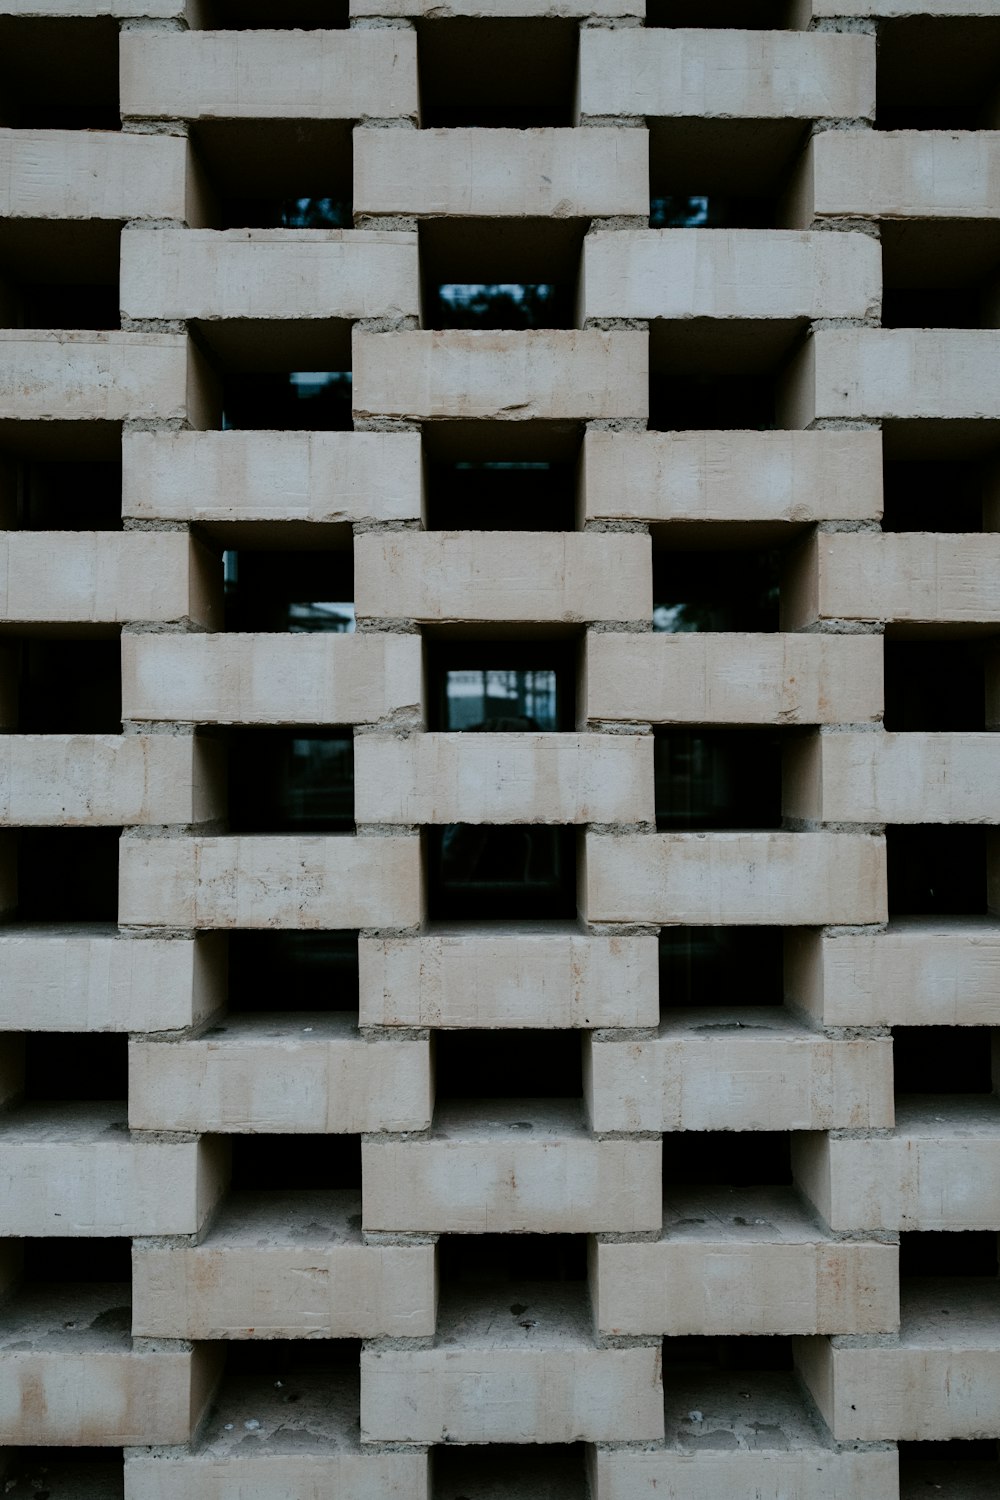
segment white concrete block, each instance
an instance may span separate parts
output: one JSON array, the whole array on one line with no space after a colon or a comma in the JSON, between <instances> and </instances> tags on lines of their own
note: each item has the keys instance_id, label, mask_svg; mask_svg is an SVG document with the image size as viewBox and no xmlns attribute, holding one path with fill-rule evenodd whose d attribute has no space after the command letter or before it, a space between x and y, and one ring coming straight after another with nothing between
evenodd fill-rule
<instances>
[{"instance_id":1,"label":"white concrete block","mask_svg":"<svg viewBox=\"0 0 1000 1500\"><path fill-rule=\"evenodd\" d=\"M855 216L882 219L906 219L991 220L1000 214L1000 131L901 130L897 131L827 131L811 138L806 159L807 186L804 195L807 209L817 216Z\"/></svg>"},{"instance_id":2,"label":"white concrete block","mask_svg":"<svg viewBox=\"0 0 1000 1500\"><path fill-rule=\"evenodd\" d=\"M223 750L219 743L177 735L22 735L0 736L0 823L23 826L71 826L195 824L221 816L225 810Z\"/></svg>"},{"instance_id":3,"label":"white concrete block","mask_svg":"<svg viewBox=\"0 0 1000 1500\"><path fill-rule=\"evenodd\" d=\"M107 131L0 129L0 216L13 219L98 220L123 221L144 218L184 220L187 204L188 145L181 137L130 134ZM77 3L72 10L79 15L83 8Z\"/></svg>"},{"instance_id":4,"label":"white concrete block","mask_svg":"<svg viewBox=\"0 0 1000 1500\"><path fill-rule=\"evenodd\" d=\"M788 816L834 822L907 824L1000 823L1000 738L988 732L845 732L816 734L789 746L783 781L783 807Z\"/></svg>"},{"instance_id":5,"label":"white concrete block","mask_svg":"<svg viewBox=\"0 0 1000 1500\"><path fill-rule=\"evenodd\" d=\"M0 389L0 419L27 421L93 421L116 422L143 418L190 420L195 427L208 426L187 337L183 334L130 332L0 328L0 359L5 377Z\"/></svg>"}]
</instances>

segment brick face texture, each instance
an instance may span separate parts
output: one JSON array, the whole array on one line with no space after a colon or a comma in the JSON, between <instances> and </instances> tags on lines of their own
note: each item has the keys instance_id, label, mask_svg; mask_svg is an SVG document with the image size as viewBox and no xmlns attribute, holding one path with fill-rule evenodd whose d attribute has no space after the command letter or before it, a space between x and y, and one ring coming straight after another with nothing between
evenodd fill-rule
<instances>
[{"instance_id":1,"label":"brick face texture","mask_svg":"<svg viewBox=\"0 0 1000 1500\"><path fill-rule=\"evenodd\" d=\"M0 4L0 1481L13 1496L151 1500L910 1500L933 1489L976 1500L1000 1489L1000 1114L994 1089L1000 1016L1000 676L1000 9L990 0L631 0L44 0Z\"/></svg>"}]
</instances>

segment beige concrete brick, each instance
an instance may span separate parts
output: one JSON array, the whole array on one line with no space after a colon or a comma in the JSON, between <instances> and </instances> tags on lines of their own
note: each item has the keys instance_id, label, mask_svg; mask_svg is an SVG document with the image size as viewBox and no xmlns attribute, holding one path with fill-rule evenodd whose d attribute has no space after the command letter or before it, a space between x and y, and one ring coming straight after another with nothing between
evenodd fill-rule
<instances>
[{"instance_id":1,"label":"beige concrete brick","mask_svg":"<svg viewBox=\"0 0 1000 1500\"><path fill-rule=\"evenodd\" d=\"M350 0L351 17L383 16L438 19L461 16L488 19L555 18L578 19L645 16L645 0Z\"/></svg>"},{"instance_id":2,"label":"beige concrete brick","mask_svg":"<svg viewBox=\"0 0 1000 1500\"><path fill-rule=\"evenodd\" d=\"M120 89L122 114L135 117L290 119L350 119L415 116L417 111L416 33L394 29L367 29L355 31L296 32L228 31L161 33L127 32L122 35Z\"/></svg>"},{"instance_id":3,"label":"beige concrete brick","mask_svg":"<svg viewBox=\"0 0 1000 1500\"><path fill-rule=\"evenodd\" d=\"M374 333L353 331L353 397L355 416L380 415L419 419L472 418L517 421L580 420L602 418L645 418L648 410L647 334L631 331L534 330L526 332L459 330Z\"/></svg>"},{"instance_id":4,"label":"beige concrete brick","mask_svg":"<svg viewBox=\"0 0 1000 1500\"><path fill-rule=\"evenodd\" d=\"M355 745L355 797L358 822L432 824L463 822L528 824L537 822L563 824L652 822L654 817L653 744L651 736L551 733L459 733L423 734L402 739L388 735L363 735Z\"/></svg>"},{"instance_id":5,"label":"beige concrete brick","mask_svg":"<svg viewBox=\"0 0 1000 1500\"><path fill-rule=\"evenodd\" d=\"M133 1248L133 1333L143 1337L205 1339L262 1338L290 1339L429 1336L434 1333L436 1296L433 1245L365 1245L358 1227L360 1200L355 1192L240 1194L230 1197L204 1239L196 1246L139 1240Z\"/></svg>"},{"instance_id":6,"label":"beige concrete brick","mask_svg":"<svg viewBox=\"0 0 1000 1500\"><path fill-rule=\"evenodd\" d=\"M402 534L359 534L355 544L355 600L358 617L402 617L430 623L445 621L491 621L580 623L605 620L648 621L652 615L651 547L648 537L637 535L526 532L410 532Z\"/></svg>"},{"instance_id":7,"label":"beige concrete brick","mask_svg":"<svg viewBox=\"0 0 1000 1500\"><path fill-rule=\"evenodd\" d=\"M413 836L355 838L347 835L285 836L252 836L205 838L123 839L120 856L119 920L126 925L211 928L286 927L341 929L376 927L409 927L421 918L420 840Z\"/></svg>"},{"instance_id":8,"label":"beige concrete brick","mask_svg":"<svg viewBox=\"0 0 1000 1500\"><path fill-rule=\"evenodd\" d=\"M419 316L419 277L416 235L332 229L135 230L122 236L121 301L123 313L136 318L195 319L312 319Z\"/></svg>"},{"instance_id":9,"label":"beige concrete brick","mask_svg":"<svg viewBox=\"0 0 1000 1500\"><path fill-rule=\"evenodd\" d=\"M883 647L880 637L777 634L631 634L589 632L586 639L581 712L585 719L663 723L804 724L871 721L882 714Z\"/></svg>"},{"instance_id":10,"label":"beige concrete brick","mask_svg":"<svg viewBox=\"0 0 1000 1500\"><path fill-rule=\"evenodd\" d=\"M879 244L863 233L830 234L772 230L652 229L589 233L584 240L582 295L584 318L629 317L643 319L809 319L823 317L863 318L878 313L881 303L881 253Z\"/></svg>"},{"instance_id":11,"label":"beige concrete brick","mask_svg":"<svg viewBox=\"0 0 1000 1500\"><path fill-rule=\"evenodd\" d=\"M0 14L4 15L45 17L54 19L63 18L112 16L121 20L143 17L154 19L182 19L186 9L185 0L0 0Z\"/></svg>"},{"instance_id":12,"label":"beige concrete brick","mask_svg":"<svg viewBox=\"0 0 1000 1500\"><path fill-rule=\"evenodd\" d=\"M785 987L789 998L824 1025L1000 1025L1000 928L992 917L975 918L894 918L887 931L876 933L847 933L833 936L799 931L785 938Z\"/></svg>"},{"instance_id":13,"label":"beige concrete brick","mask_svg":"<svg viewBox=\"0 0 1000 1500\"><path fill-rule=\"evenodd\" d=\"M381 130L356 129L354 133L354 211L449 217L534 217L559 219L622 215L649 215L648 135L636 129L528 129L493 130L471 129L429 129L394 137Z\"/></svg>"},{"instance_id":14,"label":"beige concrete brick","mask_svg":"<svg viewBox=\"0 0 1000 1500\"><path fill-rule=\"evenodd\" d=\"M175 1042L132 1041L129 1051L129 1121L132 1129L224 1133L271 1132L325 1133L420 1130L429 1127L432 1106L429 1045L426 1041L364 1040L349 1013L250 1013L213 1024L206 1035Z\"/></svg>"},{"instance_id":15,"label":"beige concrete brick","mask_svg":"<svg viewBox=\"0 0 1000 1500\"><path fill-rule=\"evenodd\" d=\"M144 1141L128 1133L124 1105L79 1103L23 1106L5 1114L0 1132L4 1166L0 1175L0 1211L7 1235L73 1237L197 1234L218 1201L225 1184L226 1156L209 1143Z\"/></svg>"},{"instance_id":16,"label":"beige concrete brick","mask_svg":"<svg viewBox=\"0 0 1000 1500\"><path fill-rule=\"evenodd\" d=\"M656 1025L659 1013L656 939L652 937L602 937L535 923L486 931L443 930L411 938L362 938L359 943L361 1024L476 1028L554 1028Z\"/></svg>"},{"instance_id":17,"label":"beige concrete brick","mask_svg":"<svg viewBox=\"0 0 1000 1500\"><path fill-rule=\"evenodd\" d=\"M121 1296L127 1296L127 1286L96 1284L30 1286L5 1307L0 1344L0 1438L5 1444L77 1446L186 1442L204 1413L221 1360L214 1349L134 1349L127 1328L120 1328Z\"/></svg>"},{"instance_id":18,"label":"beige concrete brick","mask_svg":"<svg viewBox=\"0 0 1000 1500\"><path fill-rule=\"evenodd\" d=\"M875 922L886 920L885 845L881 838L830 832L713 832L606 836L587 834L582 886L584 915L588 921L647 923L804 925Z\"/></svg>"},{"instance_id":19,"label":"beige concrete brick","mask_svg":"<svg viewBox=\"0 0 1000 1500\"><path fill-rule=\"evenodd\" d=\"M0 736L0 823L29 826L83 826L200 823L222 815L225 811L223 750L219 743L172 735L22 735Z\"/></svg>"},{"instance_id":20,"label":"beige concrete brick","mask_svg":"<svg viewBox=\"0 0 1000 1500\"><path fill-rule=\"evenodd\" d=\"M980 534L915 533L831 533L819 535L805 545L782 599L782 628L797 629L828 617L918 624L989 625L995 628L1000 618L1000 536Z\"/></svg>"},{"instance_id":21,"label":"beige concrete brick","mask_svg":"<svg viewBox=\"0 0 1000 1500\"><path fill-rule=\"evenodd\" d=\"M64 532L9 532L0 534L0 628L42 623L113 624L128 620L160 623L189 621L206 629L221 626L221 568L204 546L182 533Z\"/></svg>"},{"instance_id":22,"label":"beige concrete brick","mask_svg":"<svg viewBox=\"0 0 1000 1500\"><path fill-rule=\"evenodd\" d=\"M333 634L140 634L122 635L122 708L126 718L238 724L366 724L406 710L419 714L421 702L421 649L417 636Z\"/></svg>"},{"instance_id":23,"label":"beige concrete brick","mask_svg":"<svg viewBox=\"0 0 1000 1500\"><path fill-rule=\"evenodd\" d=\"M183 138L97 131L0 129L0 213L4 218L75 220L184 219L186 210L188 147Z\"/></svg>"},{"instance_id":24,"label":"beige concrete brick","mask_svg":"<svg viewBox=\"0 0 1000 1500\"><path fill-rule=\"evenodd\" d=\"M364 1228L451 1233L577 1233L655 1229L660 1225L660 1142L652 1141L596 1140L584 1127L580 1107L569 1101L492 1100L439 1106L431 1135L424 1139L368 1141L362 1147Z\"/></svg>"},{"instance_id":25,"label":"beige concrete brick","mask_svg":"<svg viewBox=\"0 0 1000 1500\"><path fill-rule=\"evenodd\" d=\"M640 1243L592 1242L590 1280L598 1330L610 1335L774 1335L896 1332L899 1318L898 1249L891 1245L837 1241L806 1212L792 1189L684 1189L671 1190L664 1208L663 1234L659 1241ZM672 1151L681 1150L668 1138L665 1144L668 1163Z\"/></svg>"},{"instance_id":26,"label":"beige concrete brick","mask_svg":"<svg viewBox=\"0 0 1000 1500\"><path fill-rule=\"evenodd\" d=\"M442 1305L435 1349L366 1348L361 1355L361 1420L363 1441L554 1443L602 1440L649 1440L663 1435L663 1409L659 1354L657 1348L607 1349L596 1348L584 1295L572 1287L540 1285L523 1291L527 1315L513 1316L508 1309L509 1291L501 1288L502 1311L494 1304L497 1294L493 1287L477 1297L455 1294Z\"/></svg>"},{"instance_id":27,"label":"beige concrete brick","mask_svg":"<svg viewBox=\"0 0 1000 1500\"><path fill-rule=\"evenodd\" d=\"M99 931L26 927L0 929L0 1027L8 1031L160 1031L192 1026L210 1015L222 1001L219 943L213 938L133 941L119 937L116 930Z\"/></svg>"},{"instance_id":28,"label":"beige concrete brick","mask_svg":"<svg viewBox=\"0 0 1000 1500\"><path fill-rule=\"evenodd\" d=\"M588 431L584 438L583 497L585 519L633 519L647 522L738 523L769 522L798 523L828 518L878 519L882 512L881 434L874 431L845 432L825 430L813 432L628 432Z\"/></svg>"},{"instance_id":29,"label":"beige concrete brick","mask_svg":"<svg viewBox=\"0 0 1000 1500\"><path fill-rule=\"evenodd\" d=\"M941 17L996 16L994 0L804 0L811 8L811 14L817 18L833 16L869 17L879 19L887 19L919 15Z\"/></svg>"},{"instance_id":30,"label":"beige concrete brick","mask_svg":"<svg viewBox=\"0 0 1000 1500\"><path fill-rule=\"evenodd\" d=\"M990 1281L956 1278L925 1280L920 1278L905 1288L902 1299L899 1345L869 1348L842 1347L819 1340L805 1342L797 1355L804 1378L834 1436L841 1441L892 1439L911 1441L992 1438L1000 1424L1000 1322Z\"/></svg>"},{"instance_id":31,"label":"beige concrete brick","mask_svg":"<svg viewBox=\"0 0 1000 1500\"><path fill-rule=\"evenodd\" d=\"M207 426L187 338L181 334L0 328L0 361L5 377L0 389L0 419L121 422L130 418L190 419L195 426Z\"/></svg>"},{"instance_id":32,"label":"beige concrete brick","mask_svg":"<svg viewBox=\"0 0 1000 1500\"><path fill-rule=\"evenodd\" d=\"M582 30L580 42L580 111L586 115L645 115L650 117L835 118L874 118L875 106L875 38L870 36L779 31L671 30Z\"/></svg>"},{"instance_id":33,"label":"beige concrete brick","mask_svg":"<svg viewBox=\"0 0 1000 1500\"><path fill-rule=\"evenodd\" d=\"M348 523L359 520L397 521L419 519L421 511L420 437L415 433L237 432L126 432L123 439L123 514L132 518L214 522L273 522Z\"/></svg>"},{"instance_id":34,"label":"beige concrete brick","mask_svg":"<svg viewBox=\"0 0 1000 1500\"><path fill-rule=\"evenodd\" d=\"M834 1230L945 1231L1000 1230L1000 1110L994 1097L954 1096L913 1096L897 1100L896 1130L886 1138L848 1139L819 1135L802 1137L792 1143L795 1181Z\"/></svg>"},{"instance_id":35,"label":"beige concrete brick","mask_svg":"<svg viewBox=\"0 0 1000 1500\"><path fill-rule=\"evenodd\" d=\"M774 1007L673 1010L655 1039L617 1042L584 1040L584 1093L595 1131L761 1130L792 1131L887 1127L893 1124L892 1048L890 1039L830 1040Z\"/></svg>"},{"instance_id":36,"label":"beige concrete brick","mask_svg":"<svg viewBox=\"0 0 1000 1500\"><path fill-rule=\"evenodd\" d=\"M890 219L995 219L1000 211L1000 132L974 131L903 130L899 131L826 131L810 139L806 157L801 212L810 216L855 216Z\"/></svg>"},{"instance_id":37,"label":"beige concrete brick","mask_svg":"<svg viewBox=\"0 0 1000 1500\"><path fill-rule=\"evenodd\" d=\"M815 420L909 420L926 419L995 422L1000 404L1000 329L885 328L821 329L809 339L791 367L778 420L787 427L805 427Z\"/></svg>"},{"instance_id":38,"label":"beige concrete brick","mask_svg":"<svg viewBox=\"0 0 1000 1500\"><path fill-rule=\"evenodd\" d=\"M1000 823L1000 740L990 733L926 732L840 732L811 736L788 747L783 780L784 810L788 816L832 822L888 823Z\"/></svg>"}]
</instances>

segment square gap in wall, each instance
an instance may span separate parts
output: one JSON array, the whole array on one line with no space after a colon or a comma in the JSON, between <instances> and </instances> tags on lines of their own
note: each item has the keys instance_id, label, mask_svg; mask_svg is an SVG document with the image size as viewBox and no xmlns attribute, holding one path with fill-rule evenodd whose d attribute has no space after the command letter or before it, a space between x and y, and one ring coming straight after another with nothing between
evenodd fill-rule
<instances>
[{"instance_id":1,"label":"square gap in wall","mask_svg":"<svg viewBox=\"0 0 1000 1500\"><path fill-rule=\"evenodd\" d=\"M576 724L576 681L580 652L579 643L556 639L495 641L474 641L445 638L425 641L425 678L427 686L428 728L438 732L572 732Z\"/></svg>"},{"instance_id":2,"label":"square gap in wall","mask_svg":"<svg viewBox=\"0 0 1000 1500\"><path fill-rule=\"evenodd\" d=\"M993 1032L988 1027L899 1026L892 1028L894 1085L896 1095L913 1094L951 1095L956 1094L991 1094L993 1090L992 1065Z\"/></svg>"},{"instance_id":3,"label":"square gap in wall","mask_svg":"<svg viewBox=\"0 0 1000 1500\"><path fill-rule=\"evenodd\" d=\"M785 369L805 333L805 320L724 320L694 318L683 321L654 320L650 325L649 346L650 370L649 429L657 431L700 430L767 431L778 427L779 395Z\"/></svg>"},{"instance_id":4,"label":"square gap in wall","mask_svg":"<svg viewBox=\"0 0 1000 1500\"><path fill-rule=\"evenodd\" d=\"M989 867L996 831L983 826L892 825L886 831L889 916L962 916L983 915L988 911Z\"/></svg>"},{"instance_id":5,"label":"square gap in wall","mask_svg":"<svg viewBox=\"0 0 1000 1500\"><path fill-rule=\"evenodd\" d=\"M349 527L322 527L314 547L301 551L302 536L292 538L297 548L289 550L243 544L246 531L228 539L238 542L223 552L225 630L238 632L351 633L355 627L353 551Z\"/></svg>"},{"instance_id":6,"label":"square gap in wall","mask_svg":"<svg viewBox=\"0 0 1000 1500\"><path fill-rule=\"evenodd\" d=\"M762 1131L718 1132L681 1131L665 1133L663 1139L663 1180L665 1194L674 1186L691 1187L784 1187L792 1185L791 1133Z\"/></svg>"},{"instance_id":7,"label":"square gap in wall","mask_svg":"<svg viewBox=\"0 0 1000 1500\"><path fill-rule=\"evenodd\" d=\"M281 930L266 931L252 930L231 932L228 938L228 1014L290 1012L347 1012L357 1017L359 1002L358 932Z\"/></svg>"},{"instance_id":8,"label":"square gap in wall","mask_svg":"<svg viewBox=\"0 0 1000 1500\"><path fill-rule=\"evenodd\" d=\"M39 129L120 131L119 90L119 46L118 21L112 16L22 16L6 14L0 17L0 123L16 129Z\"/></svg>"},{"instance_id":9,"label":"square gap in wall","mask_svg":"<svg viewBox=\"0 0 1000 1500\"><path fill-rule=\"evenodd\" d=\"M782 228L784 196L791 183L796 162L808 139L809 126L805 121L784 119L756 120L663 117L650 119L650 226L654 228Z\"/></svg>"},{"instance_id":10,"label":"square gap in wall","mask_svg":"<svg viewBox=\"0 0 1000 1500\"><path fill-rule=\"evenodd\" d=\"M996 126L997 79L1000 74L1000 16L941 16L915 15L886 18L880 22L876 90L876 129L974 130Z\"/></svg>"},{"instance_id":11,"label":"square gap in wall","mask_svg":"<svg viewBox=\"0 0 1000 1500\"><path fill-rule=\"evenodd\" d=\"M189 25L206 30L319 30L323 31L348 29L349 23L349 0L197 0L190 8Z\"/></svg>"},{"instance_id":12,"label":"square gap in wall","mask_svg":"<svg viewBox=\"0 0 1000 1500\"><path fill-rule=\"evenodd\" d=\"M543 1099L583 1099L581 1036L577 1030L505 1030L501 1031L449 1030L435 1033L436 1100Z\"/></svg>"},{"instance_id":13,"label":"square gap in wall","mask_svg":"<svg viewBox=\"0 0 1000 1500\"><path fill-rule=\"evenodd\" d=\"M118 863L121 828L80 828L24 828L11 835L16 847L16 919L20 924L118 923Z\"/></svg>"},{"instance_id":14,"label":"square gap in wall","mask_svg":"<svg viewBox=\"0 0 1000 1500\"><path fill-rule=\"evenodd\" d=\"M998 1274L998 1245L1000 1238L996 1232L960 1231L956 1232L905 1232L900 1235L899 1272L901 1279L916 1277L981 1277L996 1278Z\"/></svg>"},{"instance_id":15,"label":"square gap in wall","mask_svg":"<svg viewBox=\"0 0 1000 1500\"><path fill-rule=\"evenodd\" d=\"M986 729L986 647L977 640L898 639L887 636L884 642L885 709L884 729L891 732L978 732Z\"/></svg>"},{"instance_id":16,"label":"square gap in wall","mask_svg":"<svg viewBox=\"0 0 1000 1500\"><path fill-rule=\"evenodd\" d=\"M794 28L794 7L790 0L648 0L646 11L646 23L648 27L710 29L773 30Z\"/></svg>"},{"instance_id":17,"label":"square gap in wall","mask_svg":"<svg viewBox=\"0 0 1000 1500\"><path fill-rule=\"evenodd\" d=\"M583 1444L542 1444L520 1445L490 1443L479 1445L439 1445L431 1450L432 1474L431 1500L494 1500L498 1496L528 1496L546 1500L583 1500L591 1493L586 1478L585 1449Z\"/></svg>"},{"instance_id":18,"label":"square gap in wall","mask_svg":"<svg viewBox=\"0 0 1000 1500\"><path fill-rule=\"evenodd\" d=\"M571 531L575 529L583 429L576 423L432 423L424 431L423 446L427 528L431 530L512 531Z\"/></svg>"},{"instance_id":19,"label":"square gap in wall","mask_svg":"<svg viewBox=\"0 0 1000 1500\"><path fill-rule=\"evenodd\" d=\"M284 1193L295 1191L326 1192L361 1188L361 1139L359 1135L335 1134L255 1134L229 1134L221 1139L231 1145L232 1161L230 1188L231 1192Z\"/></svg>"},{"instance_id":20,"label":"square gap in wall","mask_svg":"<svg viewBox=\"0 0 1000 1500\"><path fill-rule=\"evenodd\" d=\"M229 831L238 834L354 834L354 743L352 727L306 726L233 727L225 731L228 768L228 797Z\"/></svg>"},{"instance_id":21,"label":"square gap in wall","mask_svg":"<svg viewBox=\"0 0 1000 1500\"><path fill-rule=\"evenodd\" d=\"M417 19L418 59L422 126L431 127L527 128L573 126L579 25L572 19L454 17L441 19Z\"/></svg>"},{"instance_id":22,"label":"square gap in wall","mask_svg":"<svg viewBox=\"0 0 1000 1500\"><path fill-rule=\"evenodd\" d=\"M573 919L577 915L576 829L566 827L458 824L425 830L430 918L445 922Z\"/></svg>"},{"instance_id":23,"label":"square gap in wall","mask_svg":"<svg viewBox=\"0 0 1000 1500\"><path fill-rule=\"evenodd\" d=\"M996 529L1000 523L1000 462L993 455L967 461L944 459L891 459L884 462L883 475L884 504L882 526L883 532L914 532L973 533Z\"/></svg>"},{"instance_id":24,"label":"square gap in wall","mask_svg":"<svg viewBox=\"0 0 1000 1500\"><path fill-rule=\"evenodd\" d=\"M662 928L659 939L659 974L661 1015L667 1020L672 1010L687 1008L775 1007L784 1005L784 930L776 927L681 926Z\"/></svg>"},{"instance_id":25,"label":"square gap in wall","mask_svg":"<svg viewBox=\"0 0 1000 1500\"><path fill-rule=\"evenodd\" d=\"M424 327L435 329L516 330L574 328L584 225L584 221L524 219L514 220L428 219L419 228Z\"/></svg>"},{"instance_id":26,"label":"square gap in wall","mask_svg":"<svg viewBox=\"0 0 1000 1500\"><path fill-rule=\"evenodd\" d=\"M238 228L353 229L352 178L352 125L346 120L205 120L192 123L190 134L195 154L195 185L201 189L204 215L210 227L218 229Z\"/></svg>"},{"instance_id":27,"label":"square gap in wall","mask_svg":"<svg viewBox=\"0 0 1000 1500\"><path fill-rule=\"evenodd\" d=\"M695 546L689 549L678 546L673 528L664 527L661 535L654 534L653 567L653 631L668 633L710 632L773 632L779 629L783 551L778 546L760 545L753 533L739 536L747 545L733 546L734 534L729 528L719 537L720 547Z\"/></svg>"},{"instance_id":28,"label":"square gap in wall","mask_svg":"<svg viewBox=\"0 0 1000 1500\"><path fill-rule=\"evenodd\" d=\"M658 831L778 829L782 822L782 733L772 728L674 727L654 730L654 761L656 824Z\"/></svg>"},{"instance_id":29,"label":"square gap in wall","mask_svg":"<svg viewBox=\"0 0 1000 1500\"><path fill-rule=\"evenodd\" d=\"M121 224L102 220L35 220L7 218L0 221L0 327L30 329L116 330L120 328L119 268Z\"/></svg>"}]
</instances>

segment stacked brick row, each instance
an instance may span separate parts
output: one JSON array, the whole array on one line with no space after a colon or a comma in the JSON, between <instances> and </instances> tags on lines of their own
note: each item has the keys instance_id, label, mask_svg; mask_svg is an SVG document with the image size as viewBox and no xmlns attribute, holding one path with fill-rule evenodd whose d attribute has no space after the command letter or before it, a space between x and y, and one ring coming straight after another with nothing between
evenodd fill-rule
<instances>
[{"instance_id":1,"label":"stacked brick row","mask_svg":"<svg viewBox=\"0 0 1000 1500\"><path fill-rule=\"evenodd\" d=\"M1000 628L1000 83L971 129L874 128L882 60L927 26L959 55L1000 56L996 0L797 0L784 11L764 3L644 17L642 0L355 1L335 26L192 0L27 0L0 9L0 664L0 1268L0 1458L10 1491L152 1500L487 1499L491 1497L905 1500L935 1483L962 1500L996 1492L1000 1314L995 1276L900 1276L900 1235L948 1268L962 1236L1000 1233L1000 1114L992 1092L900 1094L893 1028L989 1028L1000 1024L996 631ZM256 727L340 726L354 739L353 833L268 834L231 829L226 735ZM459 824L572 830L576 919L441 922L429 853L436 830ZM468 734L434 728L431 653L437 641L571 641L577 669L575 729ZM429 327L426 284L442 244L515 244L518 228L580 261L573 325L511 332ZM523 129L425 125L421 52L443 38L472 69L512 24L526 60L554 23L574 65L573 124ZM783 748L780 827L657 828L656 737L690 728L777 731ZM517 453L522 430L545 454L567 444L577 462L575 529L503 530L503 515L432 526L434 452ZM357 630L343 635L225 630L223 548L350 554ZM780 628L772 631L653 631L655 556L686 548L749 549L781 549ZM288 930L356 935L358 1009L245 1008L226 956L235 933ZM784 984L773 1005L672 1006L658 966L658 934L676 927L781 929ZM984 640L982 729L884 728L883 660L890 641ZM491 1031L581 1046L581 1097L454 1096L434 1074L447 1034ZM64 733L25 713L25 642L120 642L121 733ZM982 826L981 908L944 917L891 912L887 847L895 829ZM979 326L882 326L883 226L915 246L954 245L984 276ZM223 429L227 375L306 368L351 369L351 431ZM780 181L774 224L758 228L650 228L650 183L666 162L718 174L731 152L737 170ZM304 150L350 181L354 229L226 227L223 201L291 175ZM979 466L983 529L939 525L882 527L885 465ZM25 467L121 460L121 528L25 521ZM23 125L49 54L120 64L120 130ZM32 326L26 290L51 264L114 254L120 326ZM774 422L684 423L651 411L651 389L720 370L773 387ZM706 1141L723 1161L760 1133L761 1186L690 1173ZM49 902L48 879L86 888L109 857L118 863L113 910ZM507 1281L459 1274L490 1235L529 1272ZM546 1276L551 1236L586 1244L586 1278ZM790 1138L791 1185L765 1174L774 1138ZM261 1137L278 1169L234 1176ZM302 1140L330 1171L302 1189ZM130 1283L109 1267L130 1241ZM43 1082L50 1055L70 1099ZM359 1147L360 1178L337 1175Z\"/></svg>"}]
</instances>

